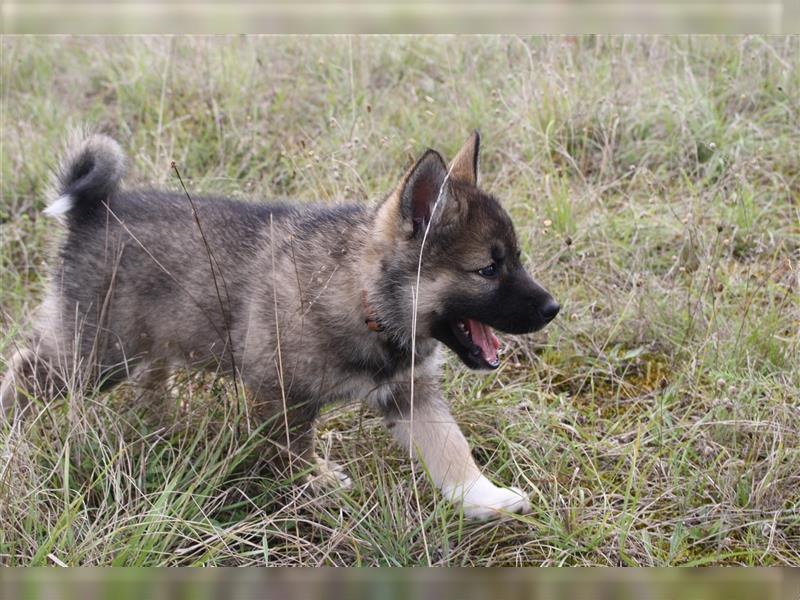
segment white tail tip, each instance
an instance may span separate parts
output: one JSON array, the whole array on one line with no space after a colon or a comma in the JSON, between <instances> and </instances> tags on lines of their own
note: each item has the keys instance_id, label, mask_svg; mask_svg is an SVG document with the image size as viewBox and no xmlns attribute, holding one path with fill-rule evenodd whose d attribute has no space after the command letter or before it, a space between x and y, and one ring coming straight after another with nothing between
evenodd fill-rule
<instances>
[{"instance_id":1,"label":"white tail tip","mask_svg":"<svg viewBox=\"0 0 800 600\"><path fill-rule=\"evenodd\" d=\"M73 200L71 196L67 195L61 195L54 202L43 211L46 215L55 217L65 214L71 210L73 206Z\"/></svg>"}]
</instances>

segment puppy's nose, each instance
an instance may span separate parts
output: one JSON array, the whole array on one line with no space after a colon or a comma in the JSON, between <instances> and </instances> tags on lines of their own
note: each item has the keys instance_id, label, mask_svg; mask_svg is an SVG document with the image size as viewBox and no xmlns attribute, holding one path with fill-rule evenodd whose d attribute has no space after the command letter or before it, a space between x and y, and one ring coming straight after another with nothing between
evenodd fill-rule
<instances>
[{"instance_id":1,"label":"puppy's nose","mask_svg":"<svg viewBox=\"0 0 800 600\"><path fill-rule=\"evenodd\" d=\"M554 319L560 310L560 306L555 300L551 298L541 309L541 314L544 320L548 323Z\"/></svg>"}]
</instances>

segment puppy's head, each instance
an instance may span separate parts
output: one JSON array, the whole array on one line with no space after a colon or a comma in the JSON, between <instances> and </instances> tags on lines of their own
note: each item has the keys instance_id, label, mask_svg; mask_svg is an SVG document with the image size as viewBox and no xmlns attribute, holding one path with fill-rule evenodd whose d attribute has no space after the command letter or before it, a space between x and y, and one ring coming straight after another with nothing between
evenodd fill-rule
<instances>
[{"instance_id":1,"label":"puppy's head","mask_svg":"<svg viewBox=\"0 0 800 600\"><path fill-rule=\"evenodd\" d=\"M379 208L375 231L380 265L377 293L373 297L382 318L394 327L410 327L414 314L414 291L418 290L416 297L416 335L434 337L452 349L469 368L492 369L499 365L497 350L500 345L492 330L514 333L528 333L541 329L556 316L560 307L550 294L527 273L521 263L521 254L511 219L498 201L477 187L480 138L475 131L448 167L437 152L429 149L407 173L395 191Z\"/></svg>"}]
</instances>

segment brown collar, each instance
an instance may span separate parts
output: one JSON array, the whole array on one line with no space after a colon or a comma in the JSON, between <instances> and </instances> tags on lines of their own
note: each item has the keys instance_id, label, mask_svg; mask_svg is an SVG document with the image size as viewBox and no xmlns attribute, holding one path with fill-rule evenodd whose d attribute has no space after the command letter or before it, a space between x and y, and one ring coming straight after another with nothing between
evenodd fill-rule
<instances>
[{"instance_id":1,"label":"brown collar","mask_svg":"<svg viewBox=\"0 0 800 600\"><path fill-rule=\"evenodd\" d=\"M365 319L364 321L370 331L377 332L381 332L385 329L378 319L374 309L369 303L367 297L367 291L362 289L362 302Z\"/></svg>"}]
</instances>

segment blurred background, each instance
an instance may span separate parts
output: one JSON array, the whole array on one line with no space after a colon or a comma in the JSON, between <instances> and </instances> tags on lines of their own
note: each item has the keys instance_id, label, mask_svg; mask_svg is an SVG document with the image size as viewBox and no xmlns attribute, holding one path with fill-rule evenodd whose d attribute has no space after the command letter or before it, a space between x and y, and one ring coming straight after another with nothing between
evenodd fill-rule
<instances>
[{"instance_id":1,"label":"blurred background","mask_svg":"<svg viewBox=\"0 0 800 600\"><path fill-rule=\"evenodd\" d=\"M130 159L125 186L180 189L169 163L176 161L191 194L224 194L257 202L284 196L321 203L378 201L428 145L451 157L474 127L482 131L481 182L512 214L527 265L565 307L548 329L531 336L500 336L506 350L500 370L475 374L447 361L442 382L456 418L473 444L477 461L500 483L524 488L533 498L533 513L486 524L465 522L418 471L415 483L405 454L395 448L377 417L357 406L333 407L320 426L320 452L343 464L355 482L349 493L316 496L301 485L267 476L250 423L232 412L229 382L179 373L163 407L144 406L130 388L36 404L36 416L17 429L0 426L0 562L6 565L177 566L196 565L545 566L800 565L800 162L800 37L751 35L734 36L3 36L1 130L0 159L0 374L41 298L56 227L43 214L49 180L70 126L87 125L117 137ZM753 587L735 586L734 593L777 593L779 574L755 573ZM685 580L715 594L718 578Z\"/></svg>"},{"instance_id":2,"label":"blurred background","mask_svg":"<svg viewBox=\"0 0 800 600\"><path fill-rule=\"evenodd\" d=\"M6 600L74 599L119 600L146 598L154 600L208 600L219 598L238 600L362 600L404 600L410 598L422 600L481 600L487 598L502 600L581 600L593 598L620 600L753 600L796 600L800 591L800 575L788 569L709 570L515 570L365 570L253 570L159 571L143 569L105 571L86 569L81 571L65 571L7 572L0 575L0 595Z\"/></svg>"},{"instance_id":3,"label":"blurred background","mask_svg":"<svg viewBox=\"0 0 800 600\"><path fill-rule=\"evenodd\" d=\"M494 33L561 33L675 33L682 32L749 33L785 33L798 30L798 3L779 0L707 0L703 2L648 0L507 0L502 2L439 0L388 1L354 0L343 2L337 0L249 2L199 2L176 0L158 2L46 0L5 0L2 5L3 31L14 33L177 33Z\"/></svg>"}]
</instances>

